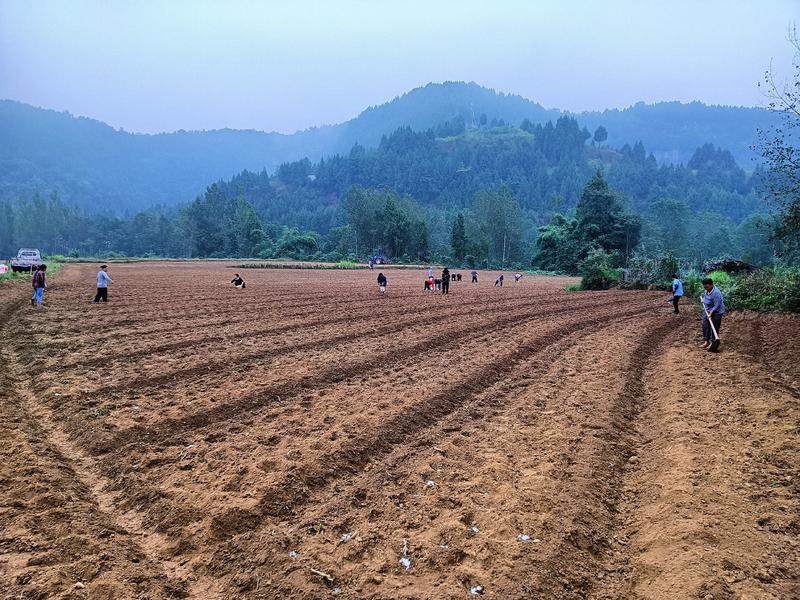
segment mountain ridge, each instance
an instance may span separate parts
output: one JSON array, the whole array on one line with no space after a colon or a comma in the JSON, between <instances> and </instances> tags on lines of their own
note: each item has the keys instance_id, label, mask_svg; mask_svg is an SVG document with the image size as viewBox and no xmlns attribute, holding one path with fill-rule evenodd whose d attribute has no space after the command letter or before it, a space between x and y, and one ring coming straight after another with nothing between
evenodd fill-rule
<instances>
[{"instance_id":1,"label":"mountain ridge","mask_svg":"<svg viewBox=\"0 0 800 600\"><path fill-rule=\"evenodd\" d=\"M290 134L231 128L153 133L132 133L92 118L29 105L11 100L0 100L0 199L57 191L61 197L86 209L126 213L159 204L171 205L189 201L214 181L229 178L242 171L274 171L280 164L307 157L313 159L349 152L355 143L374 148L383 137L403 125L424 131L454 118L500 120L516 125L525 119L540 124L568 113L592 131L602 124L609 132L607 144L615 148L641 140L660 162L685 163L697 147L708 141L730 150L740 164L752 160L757 127L765 127L772 121L769 113L761 108L720 106L672 101L652 104L637 103L628 108L579 113L549 109L519 95L497 92L473 82L443 82L417 87L385 103L365 108L356 117L338 124L313 127Z\"/></svg>"}]
</instances>

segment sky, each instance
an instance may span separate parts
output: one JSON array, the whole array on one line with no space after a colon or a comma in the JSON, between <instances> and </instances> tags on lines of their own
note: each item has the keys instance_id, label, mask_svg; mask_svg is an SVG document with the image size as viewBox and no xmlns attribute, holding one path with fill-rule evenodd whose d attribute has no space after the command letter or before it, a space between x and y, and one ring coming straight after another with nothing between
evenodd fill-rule
<instances>
[{"instance_id":1,"label":"sky","mask_svg":"<svg viewBox=\"0 0 800 600\"><path fill-rule=\"evenodd\" d=\"M766 104L757 85L772 62L775 71L788 73L792 52L786 38L788 26L800 20L800 0L492 0L332 0L256 1L159 0L0 0L0 97L95 118L127 131L146 132L232 128L287 132L350 120L368 106L380 104L428 82L468 81L529 98L547 107L573 111L623 108L637 102L673 100L752 106Z\"/></svg>"}]
</instances>

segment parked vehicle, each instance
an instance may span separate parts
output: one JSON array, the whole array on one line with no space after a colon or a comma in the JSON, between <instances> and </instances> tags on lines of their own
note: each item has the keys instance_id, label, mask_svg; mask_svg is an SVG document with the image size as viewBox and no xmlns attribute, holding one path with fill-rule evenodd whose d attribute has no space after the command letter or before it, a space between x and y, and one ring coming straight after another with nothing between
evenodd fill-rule
<instances>
[{"instance_id":1,"label":"parked vehicle","mask_svg":"<svg viewBox=\"0 0 800 600\"><path fill-rule=\"evenodd\" d=\"M37 267L43 263L39 249L22 248L18 252L17 256L11 259L11 268L13 272L23 272L30 271Z\"/></svg>"}]
</instances>

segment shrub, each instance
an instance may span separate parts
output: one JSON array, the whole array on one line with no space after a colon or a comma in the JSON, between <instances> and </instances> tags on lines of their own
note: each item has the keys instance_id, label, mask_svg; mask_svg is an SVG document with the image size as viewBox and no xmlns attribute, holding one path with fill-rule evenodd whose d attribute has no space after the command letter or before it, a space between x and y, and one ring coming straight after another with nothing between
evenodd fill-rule
<instances>
[{"instance_id":1,"label":"shrub","mask_svg":"<svg viewBox=\"0 0 800 600\"><path fill-rule=\"evenodd\" d=\"M734 283L727 288L719 286L725 295L726 305L733 309L746 309L760 311L779 311L800 312L800 267L785 267L777 266L738 276L734 279Z\"/></svg>"},{"instance_id":2,"label":"shrub","mask_svg":"<svg viewBox=\"0 0 800 600\"><path fill-rule=\"evenodd\" d=\"M604 290L618 285L622 282L623 269L613 266L619 262L618 255L599 250L595 250L590 253L584 261L580 264L579 271L582 278L580 286L582 290Z\"/></svg>"}]
</instances>

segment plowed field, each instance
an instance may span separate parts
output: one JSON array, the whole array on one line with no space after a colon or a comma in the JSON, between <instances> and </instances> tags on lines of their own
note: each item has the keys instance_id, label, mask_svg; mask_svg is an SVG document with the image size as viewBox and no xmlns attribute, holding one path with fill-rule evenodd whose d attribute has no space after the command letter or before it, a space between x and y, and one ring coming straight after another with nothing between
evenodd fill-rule
<instances>
[{"instance_id":1,"label":"plowed field","mask_svg":"<svg viewBox=\"0 0 800 600\"><path fill-rule=\"evenodd\" d=\"M388 295L379 298L372 271L245 270L246 291L230 287L233 270L222 263L113 264L109 305L91 305L95 268L71 264L51 279L44 310L32 309L23 283L0 285L0 596L4 598L362 598L366 599L547 598L800 598L800 321L784 315L730 314L723 323L723 352L714 356L700 350L697 309L687 303L676 317L663 293L622 291L566 293L566 279L531 277L494 289L494 273L480 273L480 284L453 283L449 296L422 292L423 272L388 269Z\"/></svg>"}]
</instances>

